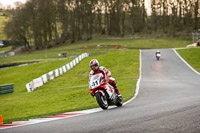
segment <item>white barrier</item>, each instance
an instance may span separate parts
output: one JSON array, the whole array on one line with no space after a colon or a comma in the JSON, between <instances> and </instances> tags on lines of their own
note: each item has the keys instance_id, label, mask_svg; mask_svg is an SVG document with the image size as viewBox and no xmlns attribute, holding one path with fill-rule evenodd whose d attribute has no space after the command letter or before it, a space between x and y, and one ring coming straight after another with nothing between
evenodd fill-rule
<instances>
[{"instance_id":1,"label":"white barrier","mask_svg":"<svg viewBox=\"0 0 200 133\"><path fill-rule=\"evenodd\" d=\"M57 69L55 69L55 77L58 77L59 75L59 70Z\"/></svg>"},{"instance_id":2,"label":"white barrier","mask_svg":"<svg viewBox=\"0 0 200 133\"><path fill-rule=\"evenodd\" d=\"M54 79L55 77L54 71L51 71L47 74L49 74L50 80Z\"/></svg>"},{"instance_id":3,"label":"white barrier","mask_svg":"<svg viewBox=\"0 0 200 133\"><path fill-rule=\"evenodd\" d=\"M66 63L67 70L70 70L71 68L69 62L67 65Z\"/></svg>"},{"instance_id":4,"label":"white barrier","mask_svg":"<svg viewBox=\"0 0 200 133\"><path fill-rule=\"evenodd\" d=\"M82 59L82 56L77 57L79 58L79 63Z\"/></svg>"},{"instance_id":5,"label":"white barrier","mask_svg":"<svg viewBox=\"0 0 200 133\"><path fill-rule=\"evenodd\" d=\"M32 82L31 84L32 80L31 82L26 84L27 91L30 92L32 91L32 85L31 87Z\"/></svg>"},{"instance_id":6,"label":"white barrier","mask_svg":"<svg viewBox=\"0 0 200 133\"><path fill-rule=\"evenodd\" d=\"M197 43L195 43L187 45L187 47L197 47Z\"/></svg>"},{"instance_id":7,"label":"white barrier","mask_svg":"<svg viewBox=\"0 0 200 133\"><path fill-rule=\"evenodd\" d=\"M66 66L63 66L62 68L64 73L67 72Z\"/></svg>"},{"instance_id":8,"label":"white barrier","mask_svg":"<svg viewBox=\"0 0 200 133\"><path fill-rule=\"evenodd\" d=\"M59 68L59 72L61 76L63 73L63 69L61 68L63 67Z\"/></svg>"},{"instance_id":9,"label":"white barrier","mask_svg":"<svg viewBox=\"0 0 200 133\"><path fill-rule=\"evenodd\" d=\"M71 61L73 62L73 68L76 64L76 61L75 60Z\"/></svg>"},{"instance_id":10,"label":"white barrier","mask_svg":"<svg viewBox=\"0 0 200 133\"><path fill-rule=\"evenodd\" d=\"M42 74L43 83L47 83L48 82L47 75L48 74L44 74L43 76Z\"/></svg>"},{"instance_id":11,"label":"white barrier","mask_svg":"<svg viewBox=\"0 0 200 133\"><path fill-rule=\"evenodd\" d=\"M34 79L30 82L26 84L27 91L30 92L31 92L43 85L49 81L63 74L71 69L79 63L80 61L89 56L89 54L88 53L84 53L80 55L79 56L69 63L59 68L49 72L46 74L45 74L38 78Z\"/></svg>"},{"instance_id":12,"label":"white barrier","mask_svg":"<svg viewBox=\"0 0 200 133\"><path fill-rule=\"evenodd\" d=\"M79 61L78 56L75 60L78 65Z\"/></svg>"},{"instance_id":13,"label":"white barrier","mask_svg":"<svg viewBox=\"0 0 200 133\"><path fill-rule=\"evenodd\" d=\"M44 78L40 77L35 79L29 83L26 84L27 91L30 92L31 92L43 85L43 79Z\"/></svg>"},{"instance_id":14,"label":"white barrier","mask_svg":"<svg viewBox=\"0 0 200 133\"><path fill-rule=\"evenodd\" d=\"M38 88L43 85L42 77L40 77L38 78L33 80L33 85L34 87L33 86L34 89Z\"/></svg>"},{"instance_id":15,"label":"white barrier","mask_svg":"<svg viewBox=\"0 0 200 133\"><path fill-rule=\"evenodd\" d=\"M73 62L74 61L70 62L70 68L73 68Z\"/></svg>"}]
</instances>

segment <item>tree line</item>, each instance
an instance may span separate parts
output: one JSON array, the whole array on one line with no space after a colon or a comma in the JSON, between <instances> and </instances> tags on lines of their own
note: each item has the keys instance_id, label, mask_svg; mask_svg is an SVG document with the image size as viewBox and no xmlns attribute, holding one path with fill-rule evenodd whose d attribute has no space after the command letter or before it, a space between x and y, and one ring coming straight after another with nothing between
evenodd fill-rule
<instances>
[{"instance_id":1,"label":"tree line","mask_svg":"<svg viewBox=\"0 0 200 133\"><path fill-rule=\"evenodd\" d=\"M68 41L72 43L81 40L91 40L94 34L100 34L115 35L123 37L125 35L129 34L133 35L137 33L144 33L149 34L158 32L162 32L166 34L173 35L178 31L181 31L187 29L199 29L199 0L151 0L147 9L145 0L29 0L24 4L16 3L16 8L11 10L12 18L6 25L4 31L11 40L21 42L29 50L32 46L37 49L48 47Z\"/></svg>"}]
</instances>

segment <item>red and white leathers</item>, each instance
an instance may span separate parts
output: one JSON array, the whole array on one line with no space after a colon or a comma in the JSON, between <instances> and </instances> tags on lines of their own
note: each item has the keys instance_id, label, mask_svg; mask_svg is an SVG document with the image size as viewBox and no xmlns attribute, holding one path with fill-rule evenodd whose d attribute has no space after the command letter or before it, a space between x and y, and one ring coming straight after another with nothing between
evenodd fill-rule
<instances>
[{"instance_id":1,"label":"red and white leathers","mask_svg":"<svg viewBox=\"0 0 200 133\"><path fill-rule=\"evenodd\" d=\"M103 74L103 79L107 81L109 84L113 86L116 91L117 94L120 94L120 92L118 88L117 87L115 79L111 77L111 72L109 70L102 66L98 67L98 69L96 71L92 70L90 71L89 76L89 82L90 80L92 75L98 74L101 73Z\"/></svg>"}]
</instances>

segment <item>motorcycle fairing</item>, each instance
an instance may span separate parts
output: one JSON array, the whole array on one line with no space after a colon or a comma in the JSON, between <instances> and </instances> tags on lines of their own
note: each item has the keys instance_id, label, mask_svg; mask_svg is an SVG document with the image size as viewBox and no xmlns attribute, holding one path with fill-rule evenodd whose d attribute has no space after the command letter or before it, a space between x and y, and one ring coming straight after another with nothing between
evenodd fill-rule
<instances>
[{"instance_id":1,"label":"motorcycle fairing","mask_svg":"<svg viewBox=\"0 0 200 133\"><path fill-rule=\"evenodd\" d=\"M105 94L103 90L98 90L94 93L100 92L104 97L105 95Z\"/></svg>"},{"instance_id":2,"label":"motorcycle fairing","mask_svg":"<svg viewBox=\"0 0 200 133\"><path fill-rule=\"evenodd\" d=\"M104 84L102 85L101 85L97 87L92 89L90 87L89 90L91 91L91 95L94 96L95 92L101 89L98 88L106 89L106 85ZM103 91L103 90L102 89L102 91Z\"/></svg>"}]
</instances>

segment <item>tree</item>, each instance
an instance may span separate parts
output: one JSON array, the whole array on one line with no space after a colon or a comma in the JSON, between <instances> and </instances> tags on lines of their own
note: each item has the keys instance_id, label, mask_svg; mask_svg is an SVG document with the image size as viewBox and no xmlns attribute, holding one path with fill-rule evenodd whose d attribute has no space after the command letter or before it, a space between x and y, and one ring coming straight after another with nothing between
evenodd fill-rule
<instances>
[{"instance_id":1,"label":"tree","mask_svg":"<svg viewBox=\"0 0 200 133\"><path fill-rule=\"evenodd\" d=\"M119 35L122 37L126 34L146 33L150 33L160 31L166 34L175 35L176 32L185 28L191 28L198 29L199 25L199 0L189 0L191 1L183 0L151 0L151 13L149 17L147 14L145 4L145 0L29 0L22 7L20 3L16 3L17 8L13 10L12 15L14 16L6 26L7 34L11 39L21 41L28 49L32 45L37 49L51 46L60 43L64 43L67 39L72 43L84 39L89 40L93 38L93 34L96 33L112 35Z\"/></svg>"},{"instance_id":2,"label":"tree","mask_svg":"<svg viewBox=\"0 0 200 133\"><path fill-rule=\"evenodd\" d=\"M199 0L196 0L195 4L195 8L194 12L195 10L194 15L194 29L198 29L198 25L199 21L198 16L199 2Z\"/></svg>"},{"instance_id":3,"label":"tree","mask_svg":"<svg viewBox=\"0 0 200 133\"><path fill-rule=\"evenodd\" d=\"M69 12L68 7L69 9L69 3L65 0L58 0L57 8L58 18L59 20L62 24L62 29L61 27L62 31L62 35L61 40L64 42L69 39L69 30L68 32L69 24Z\"/></svg>"},{"instance_id":4,"label":"tree","mask_svg":"<svg viewBox=\"0 0 200 133\"><path fill-rule=\"evenodd\" d=\"M7 34L8 38L12 39L14 41L20 42L24 45L26 49L30 49L30 44L29 44L27 35L28 29L28 22L27 15L25 11L25 9L21 9L21 7L17 7L19 8L17 9L13 12L14 18L13 16L12 21L9 21L6 25L4 29L4 32Z\"/></svg>"}]
</instances>

